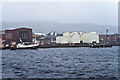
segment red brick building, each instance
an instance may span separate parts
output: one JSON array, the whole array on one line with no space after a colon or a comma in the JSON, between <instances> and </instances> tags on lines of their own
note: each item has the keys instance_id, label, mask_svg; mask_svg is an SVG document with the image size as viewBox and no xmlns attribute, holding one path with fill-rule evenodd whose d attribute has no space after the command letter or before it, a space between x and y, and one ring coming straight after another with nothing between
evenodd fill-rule
<instances>
[{"instance_id":1,"label":"red brick building","mask_svg":"<svg viewBox=\"0 0 120 80\"><path fill-rule=\"evenodd\" d=\"M40 38L44 36L42 35L37 35L33 34L32 37L34 38L37 37L35 38Z\"/></svg>"},{"instance_id":2,"label":"red brick building","mask_svg":"<svg viewBox=\"0 0 120 80\"><path fill-rule=\"evenodd\" d=\"M5 40L5 34L0 34L0 39Z\"/></svg>"},{"instance_id":3,"label":"red brick building","mask_svg":"<svg viewBox=\"0 0 120 80\"><path fill-rule=\"evenodd\" d=\"M32 42L32 29L30 28L16 28L18 29L6 30L5 31L5 43L18 42L20 42L20 38L23 42Z\"/></svg>"},{"instance_id":4,"label":"red brick building","mask_svg":"<svg viewBox=\"0 0 120 80\"><path fill-rule=\"evenodd\" d=\"M116 42L117 40L118 34L114 34L110 35L101 35L99 36L100 42L106 42L107 41L112 42Z\"/></svg>"},{"instance_id":5,"label":"red brick building","mask_svg":"<svg viewBox=\"0 0 120 80\"><path fill-rule=\"evenodd\" d=\"M5 40L5 32L6 31L2 30L0 32L0 39Z\"/></svg>"}]
</instances>

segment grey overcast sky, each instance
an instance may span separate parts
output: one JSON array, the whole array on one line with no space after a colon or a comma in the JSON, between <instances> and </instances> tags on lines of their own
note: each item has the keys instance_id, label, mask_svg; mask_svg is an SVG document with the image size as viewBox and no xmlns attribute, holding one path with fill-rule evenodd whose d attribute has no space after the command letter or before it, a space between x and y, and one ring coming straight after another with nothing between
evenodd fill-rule
<instances>
[{"instance_id":1,"label":"grey overcast sky","mask_svg":"<svg viewBox=\"0 0 120 80\"><path fill-rule=\"evenodd\" d=\"M3 21L8 22L15 22L32 21L52 21L66 23L92 23L104 25L112 25L117 26L118 22L118 3L116 2L22 2L4 2L2 6L2 15Z\"/></svg>"}]
</instances>

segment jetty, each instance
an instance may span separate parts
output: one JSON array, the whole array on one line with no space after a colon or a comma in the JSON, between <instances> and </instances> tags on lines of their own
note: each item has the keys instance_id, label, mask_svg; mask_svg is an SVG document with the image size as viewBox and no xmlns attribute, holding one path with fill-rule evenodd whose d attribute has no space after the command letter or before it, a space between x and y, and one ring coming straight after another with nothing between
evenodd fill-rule
<instances>
[{"instance_id":1,"label":"jetty","mask_svg":"<svg viewBox=\"0 0 120 80\"><path fill-rule=\"evenodd\" d=\"M76 44L72 45L64 44L66 45L58 44L51 44L47 45L40 45L36 48L32 48L34 49L41 48L70 48L83 47L96 48L105 48L115 46L120 46L120 45L116 45L102 44L98 44L94 45L90 44L77 44L75 45ZM0 47L1 50L9 49L13 50L12 49L11 47L7 47L3 46L4 47ZM27 48L28 49L33 49L31 48ZM24 49L24 48L20 48L23 49ZM16 50L16 49L15 48L15 50ZM25 48L25 49L26 49L26 48Z\"/></svg>"}]
</instances>

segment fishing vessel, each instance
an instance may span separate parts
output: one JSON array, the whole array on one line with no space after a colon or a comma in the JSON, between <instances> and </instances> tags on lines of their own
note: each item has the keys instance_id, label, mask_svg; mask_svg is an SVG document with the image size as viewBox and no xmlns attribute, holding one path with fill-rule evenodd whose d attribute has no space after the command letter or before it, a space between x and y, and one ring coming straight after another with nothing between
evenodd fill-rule
<instances>
[{"instance_id":1,"label":"fishing vessel","mask_svg":"<svg viewBox=\"0 0 120 80\"><path fill-rule=\"evenodd\" d=\"M39 45L38 43L25 42L21 42L23 43L12 43L14 44L10 46L11 51L12 50L17 49L37 49Z\"/></svg>"},{"instance_id":2,"label":"fishing vessel","mask_svg":"<svg viewBox=\"0 0 120 80\"><path fill-rule=\"evenodd\" d=\"M19 49L37 49L39 45L38 43L28 42L23 42L21 38L20 37L20 42L18 43L15 42L11 43L10 49L12 50Z\"/></svg>"}]
</instances>

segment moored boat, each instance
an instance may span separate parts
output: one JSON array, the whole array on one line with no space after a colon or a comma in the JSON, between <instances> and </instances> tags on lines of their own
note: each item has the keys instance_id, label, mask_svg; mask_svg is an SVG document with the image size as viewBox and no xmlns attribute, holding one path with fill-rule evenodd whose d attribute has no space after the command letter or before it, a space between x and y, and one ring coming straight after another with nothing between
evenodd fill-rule
<instances>
[{"instance_id":1,"label":"moored boat","mask_svg":"<svg viewBox=\"0 0 120 80\"><path fill-rule=\"evenodd\" d=\"M39 45L38 43L25 42L21 42L23 43L15 43L12 45L10 47L11 50L20 49L37 49Z\"/></svg>"}]
</instances>

